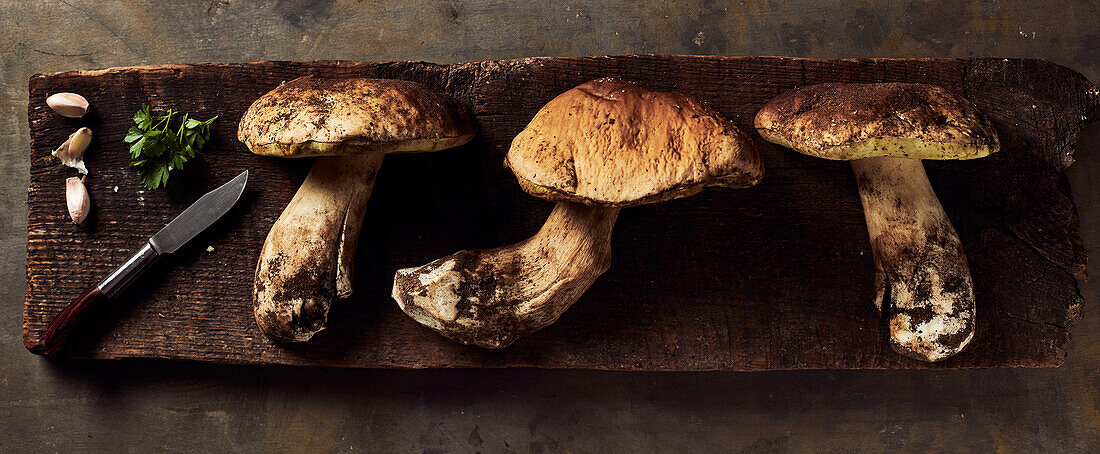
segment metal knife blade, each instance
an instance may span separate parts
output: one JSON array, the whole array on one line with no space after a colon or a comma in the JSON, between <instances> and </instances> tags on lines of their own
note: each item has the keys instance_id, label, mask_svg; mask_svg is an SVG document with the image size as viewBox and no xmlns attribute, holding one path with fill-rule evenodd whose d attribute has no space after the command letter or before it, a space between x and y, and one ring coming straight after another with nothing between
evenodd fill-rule
<instances>
[{"instance_id":1,"label":"metal knife blade","mask_svg":"<svg viewBox=\"0 0 1100 454\"><path fill-rule=\"evenodd\" d=\"M172 253L203 231L232 208L242 194L248 180L248 171L246 170L228 182L204 195L181 213L157 233L151 237L149 241L158 254Z\"/></svg>"}]
</instances>

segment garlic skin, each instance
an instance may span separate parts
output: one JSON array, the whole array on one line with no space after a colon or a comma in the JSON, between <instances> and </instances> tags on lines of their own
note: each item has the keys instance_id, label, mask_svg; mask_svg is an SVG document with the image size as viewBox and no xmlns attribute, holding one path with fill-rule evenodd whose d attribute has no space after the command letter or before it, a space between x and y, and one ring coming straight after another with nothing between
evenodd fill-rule
<instances>
[{"instance_id":1,"label":"garlic skin","mask_svg":"<svg viewBox=\"0 0 1100 454\"><path fill-rule=\"evenodd\" d=\"M78 225L84 221L90 211L90 198L86 188L83 182L83 177L71 177L66 180L66 201L69 214L74 223Z\"/></svg>"},{"instance_id":2,"label":"garlic skin","mask_svg":"<svg viewBox=\"0 0 1100 454\"><path fill-rule=\"evenodd\" d=\"M71 93L55 93L46 99L47 105L54 111L62 116L70 118L79 118L84 116L87 112L90 106L87 100L79 94Z\"/></svg>"},{"instance_id":3,"label":"garlic skin","mask_svg":"<svg viewBox=\"0 0 1100 454\"><path fill-rule=\"evenodd\" d=\"M69 137L64 143L52 152L52 155L58 158L65 165L76 169L83 175L87 175L88 171L82 159L84 153L88 147L91 141L92 133L90 129L86 127L82 127L72 134Z\"/></svg>"}]
</instances>

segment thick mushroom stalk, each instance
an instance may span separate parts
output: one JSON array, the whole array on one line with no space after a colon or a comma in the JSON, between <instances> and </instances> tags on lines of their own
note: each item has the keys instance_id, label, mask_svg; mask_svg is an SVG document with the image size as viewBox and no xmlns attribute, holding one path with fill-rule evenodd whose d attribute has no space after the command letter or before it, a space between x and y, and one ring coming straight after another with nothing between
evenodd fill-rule
<instances>
[{"instance_id":1,"label":"thick mushroom stalk","mask_svg":"<svg viewBox=\"0 0 1100 454\"><path fill-rule=\"evenodd\" d=\"M256 320L263 332L276 339L295 342L307 341L326 326L329 311L334 301L351 296L354 256L365 211L373 188L376 175L385 155L381 152L357 155L317 158L306 179L289 204L272 227L261 251L256 271L253 307Z\"/></svg>"},{"instance_id":2,"label":"thick mushroom stalk","mask_svg":"<svg viewBox=\"0 0 1100 454\"><path fill-rule=\"evenodd\" d=\"M876 266L876 304L881 308L882 292L888 286L891 303L889 324L891 343L898 352L919 359L930 361L942 360L960 351L970 342L974 333L975 301L969 269L959 238L932 189L920 160L894 157L876 157L851 161L857 181Z\"/></svg>"},{"instance_id":3,"label":"thick mushroom stalk","mask_svg":"<svg viewBox=\"0 0 1100 454\"><path fill-rule=\"evenodd\" d=\"M572 202L559 202L539 231L534 236L514 244L491 249L461 251L419 267L402 269L396 273L392 295L402 310L418 322L462 343L488 348L501 348L509 346L522 336L552 324L609 268L611 259L610 238L620 208L590 206Z\"/></svg>"}]
</instances>

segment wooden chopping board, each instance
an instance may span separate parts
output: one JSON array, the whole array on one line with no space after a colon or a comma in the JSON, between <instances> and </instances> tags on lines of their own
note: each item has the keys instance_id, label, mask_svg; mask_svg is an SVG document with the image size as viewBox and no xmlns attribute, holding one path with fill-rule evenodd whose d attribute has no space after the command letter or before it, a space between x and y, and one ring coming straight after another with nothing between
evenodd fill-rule
<instances>
[{"instance_id":1,"label":"wooden chopping board","mask_svg":"<svg viewBox=\"0 0 1100 454\"><path fill-rule=\"evenodd\" d=\"M1068 328L1083 310L1077 282L1085 276L1085 252L1065 173L1081 128L1099 114L1100 92L1079 73L1045 61L997 59L900 59L824 60L760 57L622 56L585 58L539 58L447 65L418 62L274 62L156 66L41 74L30 78L31 165L24 343L39 354L47 324L76 294L105 277L147 238L200 195L249 168L249 189L231 213L125 293L74 356L88 358L166 358L231 363L318 365L379 368L526 367L632 370L771 370L784 369L1046 367L1062 364L1070 341ZM1004 147L999 154L975 161L925 162L931 182L958 231L971 264L978 304L977 332L968 350L946 361L929 365L891 352L880 316L872 304L872 260L856 186L848 164L809 158L761 141L766 168L764 182L747 190L711 190L690 198L623 210L613 235L613 266L557 323L501 351L457 345L405 317L389 296L394 271L465 249L500 246L534 234L552 205L525 195L501 164L511 139L546 101L579 83L606 75L625 78L648 88L694 94L750 132L755 113L768 99L792 87L823 82L927 82L962 93L993 118ZM254 157L235 138L238 119L254 99L283 82L306 74L328 77L369 77L410 79L457 97L475 112L481 133L470 145L436 154L387 156L368 209L357 256L354 296L333 308L329 328L306 345L283 346L270 342L257 330L250 307L254 266L268 230L304 178L311 161ZM168 190L144 191L131 168L122 139L142 103L219 119L204 159ZM83 226L70 223L64 204L64 180L76 172L59 164L49 153L79 126L89 126L96 135L86 158L93 211ZM44 103L49 93L80 92L94 105L89 117L73 120L53 114Z\"/></svg>"}]
</instances>

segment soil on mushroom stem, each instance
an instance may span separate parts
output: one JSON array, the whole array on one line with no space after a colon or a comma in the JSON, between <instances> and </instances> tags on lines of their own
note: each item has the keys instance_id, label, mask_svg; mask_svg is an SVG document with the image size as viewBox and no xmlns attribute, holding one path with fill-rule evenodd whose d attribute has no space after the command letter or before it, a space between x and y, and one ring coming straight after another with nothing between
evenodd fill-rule
<instances>
[{"instance_id":1,"label":"soil on mushroom stem","mask_svg":"<svg viewBox=\"0 0 1100 454\"><path fill-rule=\"evenodd\" d=\"M321 260L315 259L313 264L299 268L293 275L283 281L281 286L272 298L272 302L278 306L282 306L292 300L300 299L303 303L299 313L291 313L293 323L297 324L299 320L326 320L329 308L313 304L303 304L306 302L335 301L335 270L323 264ZM275 275L281 271L283 258L279 255L269 262L268 269L269 274ZM268 326L279 326L278 319L278 313L266 312L261 314ZM260 280L256 280L256 295L266 289Z\"/></svg>"}]
</instances>

